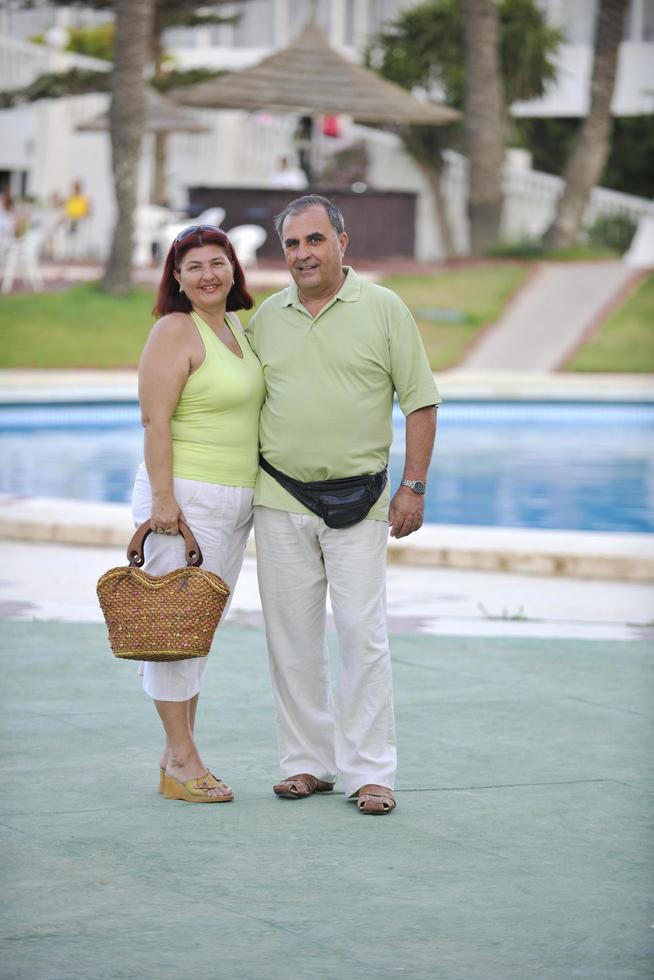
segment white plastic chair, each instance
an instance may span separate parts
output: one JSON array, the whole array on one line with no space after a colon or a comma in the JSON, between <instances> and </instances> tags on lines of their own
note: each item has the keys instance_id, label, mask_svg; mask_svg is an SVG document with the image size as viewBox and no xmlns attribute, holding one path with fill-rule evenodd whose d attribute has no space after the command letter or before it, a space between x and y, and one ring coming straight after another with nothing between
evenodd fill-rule
<instances>
[{"instance_id":1,"label":"white plastic chair","mask_svg":"<svg viewBox=\"0 0 654 980\"><path fill-rule=\"evenodd\" d=\"M0 261L4 262L4 258L15 241L15 229L16 219L14 214L5 210L0 201Z\"/></svg>"},{"instance_id":2,"label":"white plastic chair","mask_svg":"<svg viewBox=\"0 0 654 980\"><path fill-rule=\"evenodd\" d=\"M60 260L66 255L67 222L62 209L54 208L45 208L33 214L33 225L42 229L43 233L43 239L41 255L49 259Z\"/></svg>"},{"instance_id":3,"label":"white plastic chair","mask_svg":"<svg viewBox=\"0 0 654 980\"><path fill-rule=\"evenodd\" d=\"M39 259L45 235L44 229L39 227L31 227L22 236L14 240L6 252L1 291L5 294L11 291L18 267L20 279L24 282L29 282L33 291L37 292L43 290L43 282L39 268Z\"/></svg>"},{"instance_id":4,"label":"white plastic chair","mask_svg":"<svg viewBox=\"0 0 654 980\"><path fill-rule=\"evenodd\" d=\"M179 219L173 222L167 222L157 229L154 235L154 241L157 247L158 254L162 261L167 254L170 247L177 235L187 227L201 224L220 226L226 212L224 208L214 207L206 210L194 218Z\"/></svg>"},{"instance_id":5,"label":"white plastic chair","mask_svg":"<svg viewBox=\"0 0 654 980\"><path fill-rule=\"evenodd\" d=\"M262 227L252 224L245 224L233 227L227 234L232 244L239 261L244 268L256 264L256 252L263 245L267 238L267 232Z\"/></svg>"},{"instance_id":6,"label":"white plastic chair","mask_svg":"<svg viewBox=\"0 0 654 980\"><path fill-rule=\"evenodd\" d=\"M151 265L153 261L153 244L159 245L158 236L167 224L178 220L178 212L156 205L141 205L136 209L135 216L133 262L138 267L143 267Z\"/></svg>"},{"instance_id":7,"label":"white plastic chair","mask_svg":"<svg viewBox=\"0 0 654 980\"><path fill-rule=\"evenodd\" d=\"M204 224L213 225L220 227L225 217L226 212L224 208L216 206L205 210L200 214L191 222L188 224Z\"/></svg>"}]
</instances>

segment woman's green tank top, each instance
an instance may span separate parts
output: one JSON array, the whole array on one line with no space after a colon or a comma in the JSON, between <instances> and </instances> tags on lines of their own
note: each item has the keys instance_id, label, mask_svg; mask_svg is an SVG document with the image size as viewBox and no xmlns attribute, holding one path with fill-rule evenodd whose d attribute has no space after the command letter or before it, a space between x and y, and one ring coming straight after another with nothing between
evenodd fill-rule
<instances>
[{"instance_id":1,"label":"woman's green tank top","mask_svg":"<svg viewBox=\"0 0 654 980\"><path fill-rule=\"evenodd\" d=\"M183 389L171 421L173 445L173 472L175 476L204 482L234 486L254 486L258 467L258 422L265 391L262 368L242 331L225 318L243 355L241 359L220 340L194 310L191 316L204 344L205 358L200 367L190 376Z\"/></svg>"}]
</instances>

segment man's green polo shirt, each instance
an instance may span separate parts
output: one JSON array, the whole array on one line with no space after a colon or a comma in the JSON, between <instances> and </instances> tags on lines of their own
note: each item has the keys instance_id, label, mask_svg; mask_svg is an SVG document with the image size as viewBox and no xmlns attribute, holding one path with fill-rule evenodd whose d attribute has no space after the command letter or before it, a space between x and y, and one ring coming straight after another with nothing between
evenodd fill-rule
<instances>
[{"instance_id":1,"label":"man's green polo shirt","mask_svg":"<svg viewBox=\"0 0 654 980\"><path fill-rule=\"evenodd\" d=\"M423 407L441 402L415 321L403 301L389 289L361 280L351 268L346 267L346 280L338 293L314 319L300 302L295 283L266 300L250 322L245 333L262 364L267 391L260 418L260 442L262 455L277 469L300 480L310 481L377 473L387 464L392 435L392 412L394 391L405 416ZM259 468L253 503L296 513L311 513L270 476ZM390 492L389 484L367 518L387 520Z\"/></svg>"}]
</instances>

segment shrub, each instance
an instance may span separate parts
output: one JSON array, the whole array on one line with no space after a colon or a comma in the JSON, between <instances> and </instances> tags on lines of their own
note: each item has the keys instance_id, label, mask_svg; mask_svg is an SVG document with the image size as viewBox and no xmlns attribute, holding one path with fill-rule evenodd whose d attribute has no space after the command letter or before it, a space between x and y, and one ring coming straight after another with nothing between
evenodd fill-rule
<instances>
[{"instance_id":1,"label":"shrub","mask_svg":"<svg viewBox=\"0 0 654 980\"><path fill-rule=\"evenodd\" d=\"M591 244L597 246L604 246L615 250L622 255L628 248L636 231L637 223L632 217L626 214L600 214L590 227L586 228L587 241Z\"/></svg>"},{"instance_id":2,"label":"shrub","mask_svg":"<svg viewBox=\"0 0 654 980\"><path fill-rule=\"evenodd\" d=\"M489 250L487 254L492 257L499 258L514 258L528 260L542 257L545 250L543 243L539 240L529 239L523 239L516 241L510 241L502 243Z\"/></svg>"}]
</instances>

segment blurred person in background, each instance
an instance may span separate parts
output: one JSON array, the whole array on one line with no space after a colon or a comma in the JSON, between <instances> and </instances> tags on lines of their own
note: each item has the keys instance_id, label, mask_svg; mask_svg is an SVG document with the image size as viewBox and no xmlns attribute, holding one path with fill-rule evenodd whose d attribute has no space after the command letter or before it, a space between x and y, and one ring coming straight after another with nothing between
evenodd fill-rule
<instances>
[{"instance_id":1,"label":"blurred person in background","mask_svg":"<svg viewBox=\"0 0 654 980\"><path fill-rule=\"evenodd\" d=\"M85 242L81 239L85 237L83 232L87 229L92 212L91 201L84 191L82 182L76 179L73 183L70 194L66 198L64 204L65 217L68 223L68 249L71 257L79 258L84 254Z\"/></svg>"},{"instance_id":2,"label":"blurred person in background","mask_svg":"<svg viewBox=\"0 0 654 980\"><path fill-rule=\"evenodd\" d=\"M296 166L291 165L288 158L284 156L280 158L277 170L272 173L269 182L270 188L303 190L307 185L307 179L303 170Z\"/></svg>"}]
</instances>

